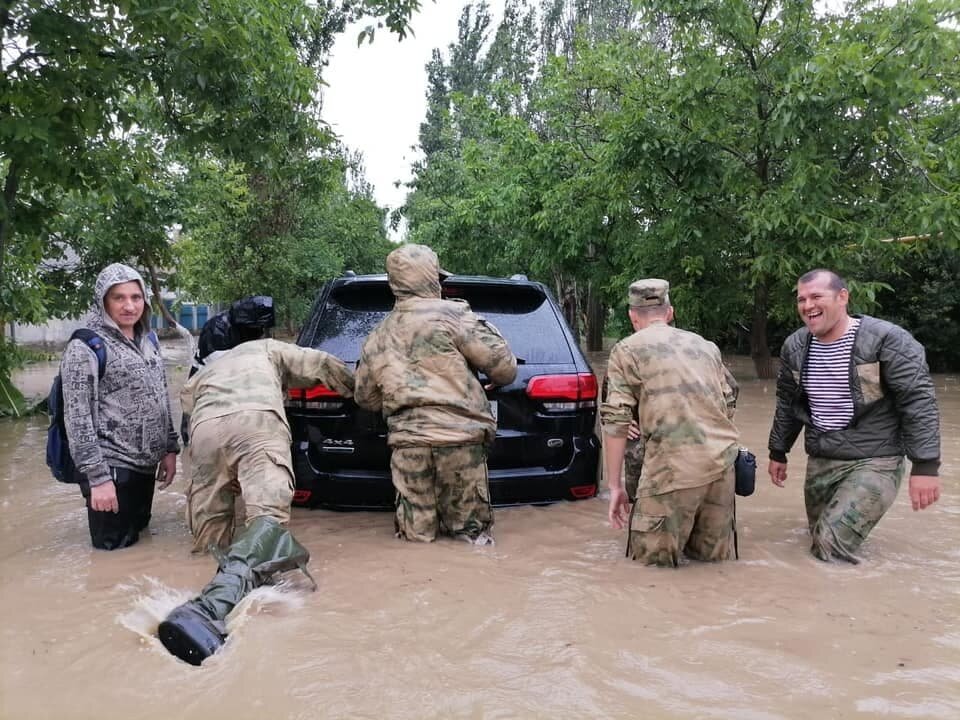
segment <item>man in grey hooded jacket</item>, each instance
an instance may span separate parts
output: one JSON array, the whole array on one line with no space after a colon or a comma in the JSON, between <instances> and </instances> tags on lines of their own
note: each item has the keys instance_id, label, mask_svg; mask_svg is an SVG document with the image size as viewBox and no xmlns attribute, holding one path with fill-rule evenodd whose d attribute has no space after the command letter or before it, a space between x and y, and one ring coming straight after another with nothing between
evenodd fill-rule
<instances>
[{"instance_id":1,"label":"man in grey hooded jacket","mask_svg":"<svg viewBox=\"0 0 960 720\"><path fill-rule=\"evenodd\" d=\"M144 281L135 269L117 262L103 269L96 280L94 304L86 325L103 339L107 360L104 375L99 377L97 356L83 340L73 340L66 346L60 368L64 400L64 421L72 458L80 474L79 483L87 505L90 534L94 547L110 550L133 545L149 522L155 482L164 488L173 480L176 470L177 437L173 429L166 377L159 349L150 338L150 313Z\"/></svg>"}]
</instances>

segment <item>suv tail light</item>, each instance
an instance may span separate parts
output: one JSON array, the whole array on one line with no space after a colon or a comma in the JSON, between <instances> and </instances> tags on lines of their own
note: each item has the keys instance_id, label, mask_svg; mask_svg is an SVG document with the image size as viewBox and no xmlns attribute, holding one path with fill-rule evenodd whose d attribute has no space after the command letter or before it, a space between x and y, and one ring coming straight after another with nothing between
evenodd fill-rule
<instances>
[{"instance_id":1,"label":"suv tail light","mask_svg":"<svg viewBox=\"0 0 960 720\"><path fill-rule=\"evenodd\" d=\"M295 407L325 410L333 410L340 409L343 405L343 397L333 390L322 384L319 384L313 387L304 389L296 388L288 390L288 397L292 402L287 404Z\"/></svg>"},{"instance_id":2,"label":"suv tail light","mask_svg":"<svg viewBox=\"0 0 960 720\"><path fill-rule=\"evenodd\" d=\"M312 491L310 490L298 489L294 491L293 503L298 504L304 504L308 503L312 495Z\"/></svg>"},{"instance_id":3,"label":"suv tail light","mask_svg":"<svg viewBox=\"0 0 960 720\"><path fill-rule=\"evenodd\" d=\"M562 412L596 408L596 402L598 390L596 376L592 373L542 375L531 378L526 389L527 397L542 403L544 408L549 411Z\"/></svg>"}]
</instances>

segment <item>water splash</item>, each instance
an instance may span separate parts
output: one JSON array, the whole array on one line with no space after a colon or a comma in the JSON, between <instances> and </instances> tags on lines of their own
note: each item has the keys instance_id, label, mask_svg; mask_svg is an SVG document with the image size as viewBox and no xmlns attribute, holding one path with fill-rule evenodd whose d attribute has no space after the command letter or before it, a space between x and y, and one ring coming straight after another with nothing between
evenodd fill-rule
<instances>
[{"instance_id":1,"label":"water splash","mask_svg":"<svg viewBox=\"0 0 960 720\"><path fill-rule=\"evenodd\" d=\"M149 576L145 576L117 586L117 591L132 595L131 608L117 617L117 623L143 638L156 641L156 635L159 624L173 609L194 597L196 593L185 590L180 590L169 587L157 579Z\"/></svg>"}]
</instances>

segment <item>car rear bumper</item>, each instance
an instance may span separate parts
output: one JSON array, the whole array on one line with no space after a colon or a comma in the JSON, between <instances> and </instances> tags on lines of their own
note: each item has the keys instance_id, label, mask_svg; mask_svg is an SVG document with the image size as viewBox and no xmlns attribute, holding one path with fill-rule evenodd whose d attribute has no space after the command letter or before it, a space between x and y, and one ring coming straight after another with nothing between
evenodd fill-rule
<instances>
[{"instance_id":1,"label":"car rear bumper","mask_svg":"<svg viewBox=\"0 0 960 720\"><path fill-rule=\"evenodd\" d=\"M492 503L497 506L550 502L590 498L596 495L599 473L599 442L595 436L574 438L575 450L569 465L559 470L552 470L542 467L531 467L508 469L493 469L489 471L489 483ZM307 450L294 445L293 456L296 479L295 505L336 509L394 509L395 493L389 472L380 472L343 469L332 471L319 471L312 466Z\"/></svg>"}]
</instances>

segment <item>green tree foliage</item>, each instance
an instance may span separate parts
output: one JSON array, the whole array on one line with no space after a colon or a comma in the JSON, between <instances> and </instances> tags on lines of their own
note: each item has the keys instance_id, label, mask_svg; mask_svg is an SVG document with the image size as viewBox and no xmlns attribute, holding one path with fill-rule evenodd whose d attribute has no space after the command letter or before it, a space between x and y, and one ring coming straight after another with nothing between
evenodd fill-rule
<instances>
[{"instance_id":1,"label":"green tree foliage","mask_svg":"<svg viewBox=\"0 0 960 720\"><path fill-rule=\"evenodd\" d=\"M588 345L599 348L604 320L604 306L598 291L612 272L602 250L623 228L607 211L605 197L609 187L605 177L597 177L596 132L590 128L593 103L589 93L561 98L548 91L552 79L562 75L577 61L577 42L587 44L616 36L636 15L622 4L604 0L548 1L542 7L543 22L538 29L536 9L523 2L507 2L502 21L488 45L492 23L486 3L464 9L458 43L450 47L448 65L437 52L428 69L430 83L428 119L421 137L426 159L415 168L415 178L406 208L411 237L439 248L446 263L460 270L498 274L527 273L552 285L568 310L567 317L577 330L584 303Z\"/></svg>"},{"instance_id":2,"label":"green tree foliage","mask_svg":"<svg viewBox=\"0 0 960 720\"><path fill-rule=\"evenodd\" d=\"M384 211L375 204L356 157L350 167L342 157L305 158L278 175L249 177L242 164L208 160L193 167L180 187L181 202L187 209L179 239L173 247L178 259L178 281L183 289L198 299L227 303L249 294L273 295L281 322L292 328L303 319L320 285L346 267L361 272L383 271L383 260L390 245L386 235ZM348 175L357 178L348 184Z\"/></svg>"},{"instance_id":3,"label":"green tree foliage","mask_svg":"<svg viewBox=\"0 0 960 720\"><path fill-rule=\"evenodd\" d=\"M0 324L14 317L31 322L63 310L43 273L35 272L41 260L50 256L51 223L61 211L59 204L68 193L104 193L117 196L111 186L118 166L145 177L156 167L155 159L120 137L134 128L159 149L172 142L189 151L211 149L226 157L246 160L268 173L288 154L311 144L322 127L313 108L322 65L337 33L350 21L371 14L391 31L406 34L410 17L419 7L417 0L354 0L342 3L295 0L214 1L100 0L1 0L0 15L3 37L0 95L0 170L3 190L0 205ZM140 238L126 238L132 251Z\"/></svg>"},{"instance_id":4,"label":"green tree foliage","mask_svg":"<svg viewBox=\"0 0 960 720\"><path fill-rule=\"evenodd\" d=\"M876 8L854 4L844 16L817 18L811 2L714 2L696 3L652 2L649 16L661 19L665 42L603 47L596 61L584 64L600 68L600 78L583 77L588 85L619 99L619 107L604 118L612 170L634 183L632 203L647 226L633 257L641 263L651 245L668 251L659 270L698 290L703 277L698 267L718 266L731 283L753 290L746 307L734 291L708 301L728 317L742 317L751 310L751 351L762 375L769 371L768 317L784 312L796 277L811 266L829 266L844 271L857 269L858 257L884 236L945 231L956 242L959 218L957 210L957 82L950 68L957 58L957 33L940 24L948 11L944 3L915 2Z\"/></svg>"},{"instance_id":5,"label":"green tree foliage","mask_svg":"<svg viewBox=\"0 0 960 720\"><path fill-rule=\"evenodd\" d=\"M278 127L292 131L283 135L309 132L309 126L299 121L301 109L310 103L317 80L315 71L306 61L320 53L344 19L324 6L309 6L296 0L256 3L231 1L162 3L151 0L45 2L41 0L5 0L0 7L0 23L3 27L3 74L0 83L0 148L3 176L3 213L0 217L0 257L28 258L20 263L28 270L47 254L51 220L59 214L59 200L68 192L99 192L110 186L116 166L137 166L140 158L131 144L118 140L118 134L133 127L152 132L157 145L172 137L195 147L209 143L225 151L260 157L277 152ZM42 286L24 286L20 275L9 276L0 265L0 287L39 298L38 314L55 310ZM14 307L2 305L0 319L11 319ZM24 306L17 302L17 317Z\"/></svg>"},{"instance_id":6,"label":"green tree foliage","mask_svg":"<svg viewBox=\"0 0 960 720\"><path fill-rule=\"evenodd\" d=\"M260 184L252 190L274 189L282 195L297 157L331 146L332 138L320 119L317 101L322 69L335 38L349 22L368 16L403 38L410 30L410 17L420 6L419 0L202 0L57 0L0 0L2 39L0 99L0 340L8 321L41 322L50 317L76 313L83 292L95 264L119 260L131 261L148 271L166 264L172 257L163 237L176 214L167 201L176 198L171 168L203 157L243 163L247 178ZM0 376L15 358L5 341L0 348ZM278 199L265 199L272 208Z\"/></svg>"},{"instance_id":7,"label":"green tree foliage","mask_svg":"<svg viewBox=\"0 0 960 720\"><path fill-rule=\"evenodd\" d=\"M924 345L930 367L935 372L955 371L960 368L960 251L940 245L928 246L929 239L921 239L902 248L892 269L870 276L885 284L877 290L873 303L864 308L876 312L879 316L910 329L916 339Z\"/></svg>"},{"instance_id":8,"label":"green tree foliage","mask_svg":"<svg viewBox=\"0 0 960 720\"><path fill-rule=\"evenodd\" d=\"M906 235L931 235L932 243L956 248L960 234L960 118L956 9L937 0L914 0L891 5L854 1L840 15L818 15L814 3L804 0L645 0L631 13L622 2L544 2L541 13L541 58L525 104L500 104L496 82L465 99L450 87L445 125L431 136L432 149L417 172L407 209L412 236L459 249L472 242L500 260L510 259L543 276L564 277L605 289L607 302L621 308L624 289L633 278L656 275L670 279L681 324L730 342L743 327L749 331L751 352L762 376L772 371L771 352L784 327L796 324L792 300L795 277L812 267L828 266L848 275L861 298L876 297L876 273L894 268L899 257L880 240Z\"/></svg>"}]
</instances>

